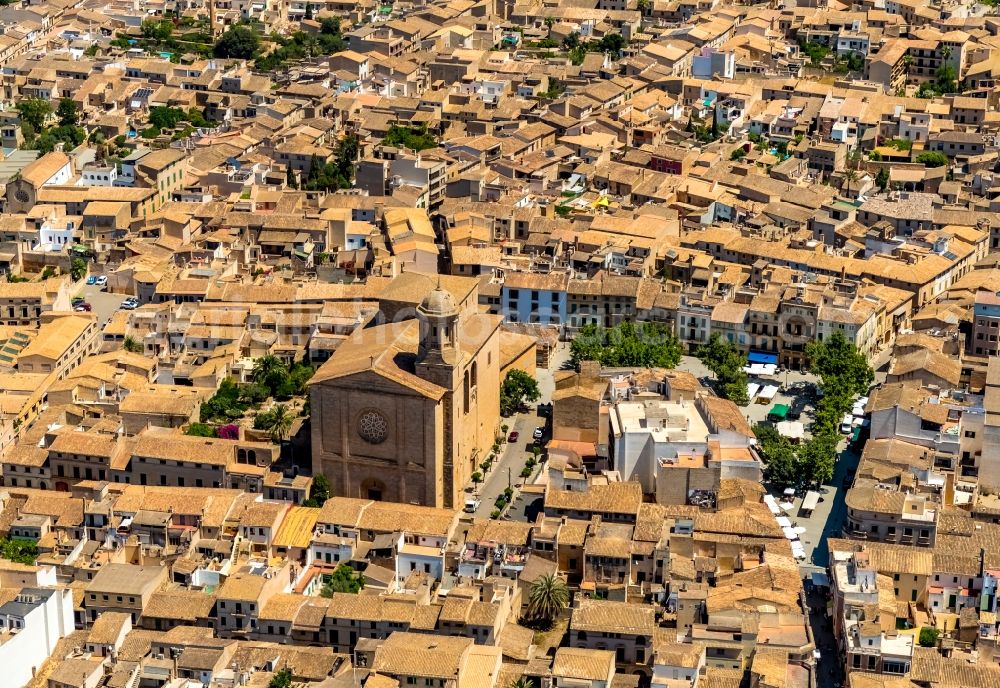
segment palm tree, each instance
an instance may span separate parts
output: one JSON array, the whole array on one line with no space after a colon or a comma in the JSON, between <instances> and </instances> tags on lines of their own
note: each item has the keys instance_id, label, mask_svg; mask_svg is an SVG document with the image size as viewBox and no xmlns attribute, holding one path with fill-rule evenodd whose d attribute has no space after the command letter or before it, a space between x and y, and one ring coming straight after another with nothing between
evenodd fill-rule
<instances>
[{"instance_id":1,"label":"palm tree","mask_svg":"<svg viewBox=\"0 0 1000 688\"><path fill-rule=\"evenodd\" d=\"M942 58L942 62L948 62L953 53L952 47L945 45L941 50Z\"/></svg>"},{"instance_id":2,"label":"palm tree","mask_svg":"<svg viewBox=\"0 0 1000 688\"><path fill-rule=\"evenodd\" d=\"M528 678L523 676L511 682L506 688L534 688L533 682Z\"/></svg>"},{"instance_id":3,"label":"palm tree","mask_svg":"<svg viewBox=\"0 0 1000 688\"><path fill-rule=\"evenodd\" d=\"M856 170L852 168L846 168L843 173L843 177L846 184L847 190L847 194L850 196L851 186L854 182L858 181L859 176Z\"/></svg>"},{"instance_id":4,"label":"palm tree","mask_svg":"<svg viewBox=\"0 0 1000 688\"><path fill-rule=\"evenodd\" d=\"M143 345L132 336L126 336L123 343L123 349L128 352L135 353L143 353Z\"/></svg>"},{"instance_id":5,"label":"palm tree","mask_svg":"<svg viewBox=\"0 0 1000 688\"><path fill-rule=\"evenodd\" d=\"M268 420L268 424L269 436L273 442L279 444L287 437L292 425L293 419L286 406L282 404L276 404L270 412Z\"/></svg>"},{"instance_id":6,"label":"palm tree","mask_svg":"<svg viewBox=\"0 0 1000 688\"><path fill-rule=\"evenodd\" d=\"M268 381L273 379L274 375L281 372L285 369L285 365L283 361L277 357L271 354L267 354L256 361L252 371L252 378L254 382L267 385Z\"/></svg>"},{"instance_id":7,"label":"palm tree","mask_svg":"<svg viewBox=\"0 0 1000 688\"><path fill-rule=\"evenodd\" d=\"M906 76L907 83L909 80L910 69L914 61L913 57L909 54L905 54L902 59Z\"/></svg>"},{"instance_id":8,"label":"palm tree","mask_svg":"<svg viewBox=\"0 0 1000 688\"><path fill-rule=\"evenodd\" d=\"M533 583L529 593L527 613L528 618L537 621L551 624L559 613L568 606L569 598L569 592L564 580L553 574L541 576Z\"/></svg>"}]
</instances>

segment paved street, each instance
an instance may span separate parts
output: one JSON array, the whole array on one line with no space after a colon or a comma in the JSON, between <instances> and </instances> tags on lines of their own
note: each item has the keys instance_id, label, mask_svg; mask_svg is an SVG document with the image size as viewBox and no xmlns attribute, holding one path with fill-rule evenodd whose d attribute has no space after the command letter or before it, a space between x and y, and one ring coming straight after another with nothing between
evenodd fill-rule
<instances>
[{"instance_id":1,"label":"paved street","mask_svg":"<svg viewBox=\"0 0 1000 688\"><path fill-rule=\"evenodd\" d=\"M806 528L806 532L800 536L808 559L800 565L804 575L808 575L815 571L825 571L828 561L826 539L830 537L839 537L846 514L844 477L857 467L860 456L842 442L838 461L831 481L820 489L821 501L808 519L798 512L802 502L802 497L796 497L793 502L796 506L787 516L799 526ZM780 497L780 490L773 489L772 494L776 497Z\"/></svg>"},{"instance_id":2,"label":"paved street","mask_svg":"<svg viewBox=\"0 0 1000 688\"><path fill-rule=\"evenodd\" d=\"M510 483L514 488L525 481L519 476L527 460L532 457L532 435L536 427L543 427L547 430L542 444L550 438L547 418L537 414L537 406L550 404L554 390L554 373L569 366L569 345L562 342L552 356L550 368L536 370L536 378L539 385L540 399L526 411L502 422L508 426L508 435L514 429L520 434L517 443L505 443L499 461L495 462L484 482L475 493L481 504L475 515L479 517L489 517L494 508L496 499ZM508 517L515 520L525 520L525 499L516 499L508 512ZM533 476L537 476L542 467L540 462ZM471 484L467 489L467 494L473 494Z\"/></svg>"},{"instance_id":3,"label":"paved street","mask_svg":"<svg viewBox=\"0 0 1000 688\"><path fill-rule=\"evenodd\" d=\"M494 463L485 480L479 487L477 499L482 502L476 513L477 517L488 518L495 507L495 501L508 485L515 486L522 481L520 473L527 459L531 457L532 435L535 428L542 425L545 419L535 415L534 409L503 421L509 426L508 433L514 429L521 435L516 443L504 442L500 459Z\"/></svg>"},{"instance_id":4,"label":"paved street","mask_svg":"<svg viewBox=\"0 0 1000 688\"><path fill-rule=\"evenodd\" d=\"M805 577L816 571L824 571L827 564L828 554L825 542L828 537L839 537L846 514L844 478L858 466L859 456L844 440L839 446L840 453L831 482L820 489L821 501L810 517L805 517L799 511L803 497L796 497L793 502L795 507L788 515L791 520L807 530L800 536L808 559L800 566ZM785 371L763 381L780 383L783 389L769 402L764 404L752 403L743 410L751 424L763 422L774 404L785 404L794 412L801 414L801 421L806 425L807 437L814 409L813 398L810 392L818 380L813 374L796 371ZM711 375L695 357L684 356L680 368L688 371L705 381L711 382ZM776 498L780 498L782 491L764 484Z\"/></svg>"},{"instance_id":5,"label":"paved street","mask_svg":"<svg viewBox=\"0 0 1000 688\"><path fill-rule=\"evenodd\" d=\"M82 289L73 296L82 296L86 302L90 303L92 307L92 313L98 316L98 321L102 327L119 308L126 295L103 291L102 287L95 285L84 285Z\"/></svg>"}]
</instances>

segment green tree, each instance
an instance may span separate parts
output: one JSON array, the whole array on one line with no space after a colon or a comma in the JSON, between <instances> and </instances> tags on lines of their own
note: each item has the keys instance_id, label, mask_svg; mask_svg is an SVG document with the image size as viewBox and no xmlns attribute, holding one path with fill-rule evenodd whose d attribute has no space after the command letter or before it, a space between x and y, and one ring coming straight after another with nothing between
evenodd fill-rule
<instances>
[{"instance_id":1,"label":"green tree","mask_svg":"<svg viewBox=\"0 0 1000 688\"><path fill-rule=\"evenodd\" d=\"M195 423L190 423L185 431L184 435L192 436L214 438L217 436L215 427L209 424L197 422Z\"/></svg>"},{"instance_id":2,"label":"green tree","mask_svg":"<svg viewBox=\"0 0 1000 688\"><path fill-rule=\"evenodd\" d=\"M786 438L779 436L777 440L768 442L761 442L758 438L759 446L765 464L764 473L767 479L773 484L781 487L798 484L800 477L798 470L798 459L794 448Z\"/></svg>"},{"instance_id":3,"label":"green tree","mask_svg":"<svg viewBox=\"0 0 1000 688\"><path fill-rule=\"evenodd\" d=\"M746 365L746 356L730 341L722 337L717 333L713 333L708 342L696 351L696 355L702 362L716 377L718 381L718 391L726 398L741 406L746 406L749 402L747 387L748 382L746 373L743 369Z\"/></svg>"},{"instance_id":4,"label":"green tree","mask_svg":"<svg viewBox=\"0 0 1000 688\"><path fill-rule=\"evenodd\" d=\"M931 627L922 627L919 633L918 642L921 647L936 647L937 645L940 633L938 629Z\"/></svg>"},{"instance_id":5,"label":"green tree","mask_svg":"<svg viewBox=\"0 0 1000 688\"><path fill-rule=\"evenodd\" d=\"M27 123L36 132L40 132L45 128L45 124L48 117L52 112L52 108L51 103L47 100L36 98L30 98L17 103L16 108L23 123Z\"/></svg>"},{"instance_id":6,"label":"green tree","mask_svg":"<svg viewBox=\"0 0 1000 688\"><path fill-rule=\"evenodd\" d=\"M612 328L589 324L583 327L571 343L571 360L577 368L582 360L594 360L608 367L650 367L673 368L679 364L683 351L681 344L671 329L662 324L646 322L637 327L631 321L624 321Z\"/></svg>"},{"instance_id":7,"label":"green tree","mask_svg":"<svg viewBox=\"0 0 1000 688\"><path fill-rule=\"evenodd\" d=\"M286 364L280 359L272 354L267 354L256 361L251 372L251 379L256 383L266 386L272 393L287 379L289 372Z\"/></svg>"},{"instance_id":8,"label":"green tree","mask_svg":"<svg viewBox=\"0 0 1000 688\"><path fill-rule=\"evenodd\" d=\"M935 168L944 166L948 164L948 160L947 156L940 152L934 151L926 151L921 153L916 157L915 161L929 168Z\"/></svg>"},{"instance_id":9,"label":"green tree","mask_svg":"<svg viewBox=\"0 0 1000 688\"><path fill-rule=\"evenodd\" d=\"M149 123L159 130L175 128L180 122L186 120L188 116L186 112L178 108L162 106L158 106L150 109L148 117Z\"/></svg>"},{"instance_id":10,"label":"green tree","mask_svg":"<svg viewBox=\"0 0 1000 688\"><path fill-rule=\"evenodd\" d=\"M341 35L341 22L339 18L335 17L326 17L320 21L320 31L321 35Z\"/></svg>"},{"instance_id":11,"label":"green tree","mask_svg":"<svg viewBox=\"0 0 1000 688\"><path fill-rule=\"evenodd\" d=\"M890 173L883 167L878 170L875 179L875 183L879 188L880 190L884 192L888 186L890 181Z\"/></svg>"},{"instance_id":12,"label":"green tree","mask_svg":"<svg viewBox=\"0 0 1000 688\"><path fill-rule=\"evenodd\" d=\"M0 538L0 558L6 559L20 564L34 565L38 555L38 550L37 545L34 541L4 538Z\"/></svg>"},{"instance_id":13,"label":"green tree","mask_svg":"<svg viewBox=\"0 0 1000 688\"><path fill-rule=\"evenodd\" d=\"M848 168L843 171L843 177L846 187L848 197L850 194L852 184L856 183L859 179L858 172L852 168Z\"/></svg>"},{"instance_id":14,"label":"green tree","mask_svg":"<svg viewBox=\"0 0 1000 688\"><path fill-rule=\"evenodd\" d=\"M218 58L228 58L249 60L255 56L260 46L260 38L251 28L245 25L234 25L227 29L215 44L213 50L213 55Z\"/></svg>"},{"instance_id":15,"label":"green tree","mask_svg":"<svg viewBox=\"0 0 1000 688\"><path fill-rule=\"evenodd\" d=\"M158 42L163 42L168 40L171 36L173 32L173 25L171 21L163 20L147 19L142 22L141 27L141 33L144 38Z\"/></svg>"},{"instance_id":16,"label":"green tree","mask_svg":"<svg viewBox=\"0 0 1000 688\"><path fill-rule=\"evenodd\" d=\"M428 133L426 125L415 127L392 125L383 140L384 145L395 147L404 147L416 151L437 147L438 143L432 135Z\"/></svg>"},{"instance_id":17,"label":"green tree","mask_svg":"<svg viewBox=\"0 0 1000 688\"><path fill-rule=\"evenodd\" d=\"M475 486L482 482L483 476L480 471L476 471L471 474L470 479Z\"/></svg>"},{"instance_id":18,"label":"green tree","mask_svg":"<svg viewBox=\"0 0 1000 688\"><path fill-rule=\"evenodd\" d=\"M540 393L537 381L525 372L517 369L508 372L501 386L500 393L500 404L501 414L505 416L513 415L524 403L537 401L540 397Z\"/></svg>"},{"instance_id":19,"label":"green tree","mask_svg":"<svg viewBox=\"0 0 1000 688\"><path fill-rule=\"evenodd\" d=\"M810 485L819 485L829 482L833 476L837 451L838 436L827 432L815 436L800 447L797 458L798 471L803 482Z\"/></svg>"},{"instance_id":20,"label":"green tree","mask_svg":"<svg viewBox=\"0 0 1000 688\"><path fill-rule=\"evenodd\" d=\"M266 429L268 430L270 438L274 443L279 444L286 439L290 431L293 421L293 417L284 404L276 404L268 414L267 425Z\"/></svg>"},{"instance_id":21,"label":"green tree","mask_svg":"<svg viewBox=\"0 0 1000 688\"><path fill-rule=\"evenodd\" d=\"M320 507L330 498L330 484L327 478L322 474L317 474L312 480L310 497L303 502L303 506Z\"/></svg>"},{"instance_id":22,"label":"green tree","mask_svg":"<svg viewBox=\"0 0 1000 688\"><path fill-rule=\"evenodd\" d=\"M72 281L78 281L87 273L87 264L82 258L74 257L71 261L71 267L70 272Z\"/></svg>"},{"instance_id":23,"label":"green tree","mask_svg":"<svg viewBox=\"0 0 1000 688\"><path fill-rule=\"evenodd\" d=\"M297 189L297 182L294 169L290 164L286 168L286 183L289 188L293 189Z\"/></svg>"},{"instance_id":24,"label":"green tree","mask_svg":"<svg viewBox=\"0 0 1000 688\"><path fill-rule=\"evenodd\" d=\"M855 345L840 332L835 332L823 342L817 341L808 343L806 350L810 370L821 377L825 386L832 382L843 383L849 395L863 394L868 390L874 379L874 373L865 356L858 351Z\"/></svg>"},{"instance_id":25,"label":"green tree","mask_svg":"<svg viewBox=\"0 0 1000 688\"><path fill-rule=\"evenodd\" d=\"M123 343L123 348L126 352L143 354L143 345L132 336L126 336Z\"/></svg>"},{"instance_id":26,"label":"green tree","mask_svg":"<svg viewBox=\"0 0 1000 688\"><path fill-rule=\"evenodd\" d=\"M349 566L346 564L339 564L332 574L326 577L320 595L327 598L333 597L334 593L341 593L356 594L362 590L364 586L363 578Z\"/></svg>"},{"instance_id":27,"label":"green tree","mask_svg":"<svg viewBox=\"0 0 1000 688\"><path fill-rule=\"evenodd\" d=\"M534 688L534 685L531 679L522 676L508 684L507 688Z\"/></svg>"},{"instance_id":28,"label":"green tree","mask_svg":"<svg viewBox=\"0 0 1000 688\"><path fill-rule=\"evenodd\" d=\"M293 675L290 669L286 668L283 668L272 676L267 688L292 688L292 681Z\"/></svg>"},{"instance_id":29,"label":"green tree","mask_svg":"<svg viewBox=\"0 0 1000 688\"><path fill-rule=\"evenodd\" d=\"M61 126L76 126L79 121L79 113L76 103L70 98L62 98L59 103L56 113L58 119Z\"/></svg>"},{"instance_id":30,"label":"green tree","mask_svg":"<svg viewBox=\"0 0 1000 688\"><path fill-rule=\"evenodd\" d=\"M603 36L598 43L598 50L609 54L615 57L621 56L620 55L626 44L626 42L622 35L618 33L608 33Z\"/></svg>"},{"instance_id":31,"label":"green tree","mask_svg":"<svg viewBox=\"0 0 1000 688\"><path fill-rule=\"evenodd\" d=\"M652 8L652 0L637 0L637 10L644 15Z\"/></svg>"},{"instance_id":32,"label":"green tree","mask_svg":"<svg viewBox=\"0 0 1000 688\"><path fill-rule=\"evenodd\" d=\"M584 61L588 51L586 47L581 44L570 49L568 55L572 64L575 66L580 66Z\"/></svg>"},{"instance_id":33,"label":"green tree","mask_svg":"<svg viewBox=\"0 0 1000 688\"><path fill-rule=\"evenodd\" d=\"M545 626L551 626L557 616L567 607L569 600L569 591L564 580L554 574L547 574L536 579L529 591L527 611L526 617L532 622Z\"/></svg>"}]
</instances>

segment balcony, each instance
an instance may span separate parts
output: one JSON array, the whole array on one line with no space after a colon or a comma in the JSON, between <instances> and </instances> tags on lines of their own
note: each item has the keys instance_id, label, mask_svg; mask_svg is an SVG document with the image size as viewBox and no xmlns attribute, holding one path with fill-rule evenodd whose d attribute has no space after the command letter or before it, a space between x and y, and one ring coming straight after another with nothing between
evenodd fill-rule
<instances>
[{"instance_id":1,"label":"balcony","mask_svg":"<svg viewBox=\"0 0 1000 688\"><path fill-rule=\"evenodd\" d=\"M489 551L485 548L480 548L473 546L468 546L462 551L461 561L464 563L470 563L485 564L489 558Z\"/></svg>"},{"instance_id":2,"label":"balcony","mask_svg":"<svg viewBox=\"0 0 1000 688\"><path fill-rule=\"evenodd\" d=\"M509 548L503 554L500 564L501 569L505 571L520 572L524 567L527 557L525 551L520 548Z\"/></svg>"}]
</instances>

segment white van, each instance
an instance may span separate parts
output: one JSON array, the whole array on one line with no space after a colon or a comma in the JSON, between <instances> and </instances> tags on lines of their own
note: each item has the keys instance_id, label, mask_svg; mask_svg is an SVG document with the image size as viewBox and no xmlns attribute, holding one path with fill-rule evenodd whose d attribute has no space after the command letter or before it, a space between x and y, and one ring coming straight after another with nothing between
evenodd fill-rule
<instances>
[{"instance_id":1,"label":"white van","mask_svg":"<svg viewBox=\"0 0 1000 688\"><path fill-rule=\"evenodd\" d=\"M462 510L466 513L475 513L479 508L481 503L480 500L470 498L465 500L464 509Z\"/></svg>"}]
</instances>

